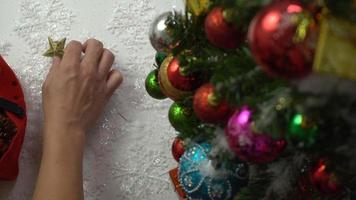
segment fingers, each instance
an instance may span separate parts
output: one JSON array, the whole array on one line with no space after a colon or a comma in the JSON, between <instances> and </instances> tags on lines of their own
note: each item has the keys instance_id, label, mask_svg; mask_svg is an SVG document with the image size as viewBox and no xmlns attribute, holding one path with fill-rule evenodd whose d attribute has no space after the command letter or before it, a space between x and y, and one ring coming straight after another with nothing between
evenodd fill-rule
<instances>
[{"instance_id":1,"label":"fingers","mask_svg":"<svg viewBox=\"0 0 356 200\"><path fill-rule=\"evenodd\" d=\"M54 68L57 68L60 64L61 60L58 56L54 56L52 61L52 65L49 70L48 74L50 74L52 72Z\"/></svg>"},{"instance_id":2,"label":"fingers","mask_svg":"<svg viewBox=\"0 0 356 200\"><path fill-rule=\"evenodd\" d=\"M108 75L107 85L108 91L108 95L111 96L114 92L121 84L123 81L123 77L121 73L117 70L113 69L115 70L110 71Z\"/></svg>"},{"instance_id":3,"label":"fingers","mask_svg":"<svg viewBox=\"0 0 356 200\"><path fill-rule=\"evenodd\" d=\"M96 72L97 72L99 63L102 56L103 50L103 45L100 41L93 39L88 39L83 45L83 50L85 54L83 59L82 61L82 65L85 69L92 70Z\"/></svg>"},{"instance_id":4,"label":"fingers","mask_svg":"<svg viewBox=\"0 0 356 200\"><path fill-rule=\"evenodd\" d=\"M98 74L100 78L106 79L108 76L108 74L114 62L115 58L114 54L110 51L108 49L104 49L103 52L99 65Z\"/></svg>"},{"instance_id":5,"label":"fingers","mask_svg":"<svg viewBox=\"0 0 356 200\"><path fill-rule=\"evenodd\" d=\"M54 67L59 66L60 62L61 62L61 58L57 56L55 56L53 57L52 66Z\"/></svg>"},{"instance_id":6,"label":"fingers","mask_svg":"<svg viewBox=\"0 0 356 200\"><path fill-rule=\"evenodd\" d=\"M81 61L82 45L80 42L76 41L72 40L74 41L69 42L64 51L64 54L62 59L61 66L63 65L64 68L72 69L76 69L77 65L78 67ZM57 64L58 60L58 58L54 58L54 62Z\"/></svg>"},{"instance_id":7,"label":"fingers","mask_svg":"<svg viewBox=\"0 0 356 200\"><path fill-rule=\"evenodd\" d=\"M94 39L88 39L83 45L76 41L71 41L65 49L63 58L54 57L53 62L53 67L60 65L69 68L75 68L75 66L81 66L81 71L92 75L98 73L94 76L99 76L102 80L106 80L107 90L109 96L111 96L114 92L121 84L123 81L123 77L121 73L117 70L110 70L114 62L115 57L111 51L103 48L103 44L99 41ZM83 50L85 54L83 59L81 59L81 54Z\"/></svg>"}]
</instances>

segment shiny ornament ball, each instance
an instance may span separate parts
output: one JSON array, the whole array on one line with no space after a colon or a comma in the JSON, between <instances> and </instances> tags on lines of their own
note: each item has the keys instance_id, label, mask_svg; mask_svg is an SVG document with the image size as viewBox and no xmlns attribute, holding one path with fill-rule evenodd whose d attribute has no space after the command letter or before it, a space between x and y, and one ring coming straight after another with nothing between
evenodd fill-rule
<instances>
[{"instance_id":1,"label":"shiny ornament ball","mask_svg":"<svg viewBox=\"0 0 356 200\"><path fill-rule=\"evenodd\" d=\"M172 145L172 154L174 158L178 163L179 161L179 160L184 153L185 151L184 143L182 139L178 138L175 138L175 139Z\"/></svg>"},{"instance_id":2,"label":"shiny ornament ball","mask_svg":"<svg viewBox=\"0 0 356 200\"><path fill-rule=\"evenodd\" d=\"M168 67L172 60L173 60L173 56L169 55L163 62L159 70L159 76L158 74L159 79L159 83L161 87L163 93L170 98L175 101L179 101L188 96L193 95L193 92L191 91L185 91L178 89L172 85L171 81L169 80L168 73Z\"/></svg>"},{"instance_id":3,"label":"shiny ornament ball","mask_svg":"<svg viewBox=\"0 0 356 200\"><path fill-rule=\"evenodd\" d=\"M284 149L287 143L283 140L275 140L270 136L266 134L260 133L255 133L251 127L252 111L247 108L242 109L237 111L231 116L225 131L226 138L230 148L237 156L241 160L260 164L270 162L276 159Z\"/></svg>"},{"instance_id":4,"label":"shiny ornament ball","mask_svg":"<svg viewBox=\"0 0 356 200\"><path fill-rule=\"evenodd\" d=\"M178 89L180 90L187 91L192 91L194 90L201 85L201 81L200 81L198 76L194 75L184 75L182 74L178 58L174 58L170 63L167 70L168 70L168 78L172 85L173 86Z\"/></svg>"},{"instance_id":5,"label":"shiny ornament ball","mask_svg":"<svg viewBox=\"0 0 356 200\"><path fill-rule=\"evenodd\" d=\"M223 15L224 9L221 7L216 7L209 13L205 20L205 32L206 36L210 43L216 46L217 47L227 49L233 49L237 48L240 43L244 40L244 37L233 24L229 24L224 18L224 13Z\"/></svg>"},{"instance_id":6,"label":"shiny ornament ball","mask_svg":"<svg viewBox=\"0 0 356 200\"><path fill-rule=\"evenodd\" d=\"M315 188L316 187L322 193L327 195L331 195L339 193L342 189L342 187L338 179L335 174L329 171L328 170L327 162L324 160L322 158L312 170L310 176L311 181Z\"/></svg>"},{"instance_id":7,"label":"shiny ornament ball","mask_svg":"<svg viewBox=\"0 0 356 200\"><path fill-rule=\"evenodd\" d=\"M311 30L310 26L312 19L308 14L305 8L301 5L300 1L294 0L288 0L284 1L276 1L264 8L253 20L250 25L248 33L248 39L253 56L262 69L267 73L273 76L283 77L287 79L300 78L304 77L310 73L312 69L313 62L316 43L316 30Z\"/></svg>"},{"instance_id":8,"label":"shiny ornament ball","mask_svg":"<svg viewBox=\"0 0 356 200\"><path fill-rule=\"evenodd\" d=\"M167 22L169 18L173 16L173 12L165 12L157 17L153 22L150 27L149 33L149 37L151 44L156 51L160 52L164 52L168 53L178 44L172 36L172 32L167 25Z\"/></svg>"},{"instance_id":9,"label":"shiny ornament ball","mask_svg":"<svg viewBox=\"0 0 356 200\"><path fill-rule=\"evenodd\" d=\"M151 71L148 75L145 81L145 87L148 94L152 97L156 99L164 99L167 97L162 93L158 80L158 69Z\"/></svg>"},{"instance_id":10,"label":"shiny ornament ball","mask_svg":"<svg viewBox=\"0 0 356 200\"><path fill-rule=\"evenodd\" d=\"M200 87L196 92L194 96L194 101L193 103L194 111L196 115L201 121L214 124L215 123L221 123L226 122L229 117L231 113L231 111L230 107L226 101L224 100L217 100L215 95L214 92L214 87L212 84L208 83Z\"/></svg>"},{"instance_id":11,"label":"shiny ornament ball","mask_svg":"<svg viewBox=\"0 0 356 200\"><path fill-rule=\"evenodd\" d=\"M297 114L292 117L291 123L290 121L287 134L287 138L292 141L299 147L303 148L304 147L309 147L315 144L316 136L317 138L318 129L317 125L310 120L305 116L301 114Z\"/></svg>"},{"instance_id":12,"label":"shiny ornament ball","mask_svg":"<svg viewBox=\"0 0 356 200\"><path fill-rule=\"evenodd\" d=\"M167 54L163 52L157 52L155 56L155 61L158 67L160 67L164 60L167 56Z\"/></svg>"},{"instance_id":13,"label":"shiny ornament ball","mask_svg":"<svg viewBox=\"0 0 356 200\"><path fill-rule=\"evenodd\" d=\"M229 166L222 165L220 168L216 168L212 165L213 161L209 159L208 155L212 149L211 145L207 143L203 143L199 144L194 144L189 148L188 148L180 159L179 166L179 181L189 200L191 199L232 200L242 187L246 186L248 182L248 167L245 163L239 162L234 162Z\"/></svg>"},{"instance_id":14,"label":"shiny ornament ball","mask_svg":"<svg viewBox=\"0 0 356 200\"><path fill-rule=\"evenodd\" d=\"M169 115L168 115L171 125L179 132L183 133L187 133L191 132L193 128L198 126L199 125L199 121L196 117L191 107L184 106L183 104L175 102L171 106L169 110Z\"/></svg>"}]
</instances>

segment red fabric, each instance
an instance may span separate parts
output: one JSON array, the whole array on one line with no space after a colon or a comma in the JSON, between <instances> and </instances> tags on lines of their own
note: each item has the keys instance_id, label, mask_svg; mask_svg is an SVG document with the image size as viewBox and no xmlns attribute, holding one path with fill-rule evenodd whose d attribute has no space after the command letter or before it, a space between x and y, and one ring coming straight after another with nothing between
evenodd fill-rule
<instances>
[{"instance_id":1,"label":"red fabric","mask_svg":"<svg viewBox=\"0 0 356 200\"><path fill-rule=\"evenodd\" d=\"M180 185L178 178L178 168L175 168L171 170L170 169L169 173L171 180L172 183L174 187L176 193L177 193L179 200L187 200L186 195L183 189Z\"/></svg>"},{"instance_id":2,"label":"red fabric","mask_svg":"<svg viewBox=\"0 0 356 200\"><path fill-rule=\"evenodd\" d=\"M11 144L8 149L5 153L0 160L0 180L13 180L17 177L19 169L18 164L18 160L25 134L27 120L26 113L22 119L18 117L12 113L6 112L9 118L15 123L17 128L17 132L13 139ZM24 95L20 83L11 69L0 55L0 97L15 103L21 107L26 111L26 104L25 106Z\"/></svg>"}]
</instances>

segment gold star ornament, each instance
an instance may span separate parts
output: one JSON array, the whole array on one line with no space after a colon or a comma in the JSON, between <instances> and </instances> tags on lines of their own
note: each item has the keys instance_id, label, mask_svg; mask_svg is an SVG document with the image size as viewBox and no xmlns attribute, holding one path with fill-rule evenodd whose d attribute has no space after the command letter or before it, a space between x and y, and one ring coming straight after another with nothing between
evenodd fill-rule
<instances>
[{"instance_id":1,"label":"gold star ornament","mask_svg":"<svg viewBox=\"0 0 356 200\"><path fill-rule=\"evenodd\" d=\"M53 41L53 39L49 37L48 38L49 46L50 46L48 50L43 54L43 56L50 57L58 56L58 57L62 58L64 53L64 49L66 40L66 38L62 39L59 41Z\"/></svg>"}]
</instances>

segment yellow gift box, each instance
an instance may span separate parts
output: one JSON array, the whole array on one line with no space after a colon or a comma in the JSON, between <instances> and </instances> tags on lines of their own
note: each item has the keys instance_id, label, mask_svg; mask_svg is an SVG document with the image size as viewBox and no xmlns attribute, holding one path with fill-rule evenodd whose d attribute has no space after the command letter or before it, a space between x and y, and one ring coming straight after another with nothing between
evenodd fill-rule
<instances>
[{"instance_id":1,"label":"yellow gift box","mask_svg":"<svg viewBox=\"0 0 356 200\"><path fill-rule=\"evenodd\" d=\"M316 73L329 74L351 79L356 80L356 25L348 22L344 20L342 20L326 15L321 22L320 33L318 44L316 52L313 70Z\"/></svg>"},{"instance_id":2,"label":"yellow gift box","mask_svg":"<svg viewBox=\"0 0 356 200\"><path fill-rule=\"evenodd\" d=\"M211 3L211 1L209 0L186 0L187 6L189 11L193 13L195 16L199 16L207 12L209 7Z\"/></svg>"}]
</instances>

